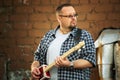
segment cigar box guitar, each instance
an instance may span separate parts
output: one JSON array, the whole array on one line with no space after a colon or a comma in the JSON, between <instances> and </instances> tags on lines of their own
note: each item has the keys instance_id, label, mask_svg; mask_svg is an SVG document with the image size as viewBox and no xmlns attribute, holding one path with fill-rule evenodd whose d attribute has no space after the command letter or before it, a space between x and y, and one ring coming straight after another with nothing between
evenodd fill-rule
<instances>
[{"instance_id":1,"label":"cigar box guitar","mask_svg":"<svg viewBox=\"0 0 120 80\"><path fill-rule=\"evenodd\" d=\"M41 72L40 79L38 80L48 80L50 78L50 74L49 71L55 64L55 62L52 63L48 65L43 65L39 67L39 68L40 74ZM75 46L68 50L67 52L63 53L64 54L60 57L65 58L69 55L75 51L79 49L85 45L84 41L79 42L76 46Z\"/></svg>"}]
</instances>

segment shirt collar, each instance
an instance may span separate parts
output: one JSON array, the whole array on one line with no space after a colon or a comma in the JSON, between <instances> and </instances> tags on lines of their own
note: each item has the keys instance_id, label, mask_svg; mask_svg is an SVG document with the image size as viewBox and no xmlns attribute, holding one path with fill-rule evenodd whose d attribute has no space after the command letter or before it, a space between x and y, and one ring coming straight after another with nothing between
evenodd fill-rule
<instances>
[{"instance_id":1,"label":"shirt collar","mask_svg":"<svg viewBox=\"0 0 120 80\"><path fill-rule=\"evenodd\" d=\"M70 33L71 36L75 37L76 35L76 31L79 29L77 27L73 28L73 29ZM60 25L59 25L54 29L53 34L55 37L56 32L60 27Z\"/></svg>"}]
</instances>

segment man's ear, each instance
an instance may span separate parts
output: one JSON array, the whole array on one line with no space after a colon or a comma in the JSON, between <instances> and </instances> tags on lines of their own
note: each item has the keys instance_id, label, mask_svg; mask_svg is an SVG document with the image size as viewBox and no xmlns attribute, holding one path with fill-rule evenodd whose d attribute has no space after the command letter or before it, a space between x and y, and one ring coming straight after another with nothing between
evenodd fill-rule
<instances>
[{"instance_id":1,"label":"man's ear","mask_svg":"<svg viewBox=\"0 0 120 80\"><path fill-rule=\"evenodd\" d=\"M56 15L57 21L60 22L61 17L58 15Z\"/></svg>"}]
</instances>

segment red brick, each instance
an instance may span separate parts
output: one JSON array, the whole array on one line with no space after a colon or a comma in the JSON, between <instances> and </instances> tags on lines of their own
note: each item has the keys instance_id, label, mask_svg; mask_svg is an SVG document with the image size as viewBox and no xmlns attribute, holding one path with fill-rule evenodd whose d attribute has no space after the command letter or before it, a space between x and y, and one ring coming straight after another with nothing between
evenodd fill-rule
<instances>
[{"instance_id":1,"label":"red brick","mask_svg":"<svg viewBox=\"0 0 120 80\"><path fill-rule=\"evenodd\" d=\"M31 5L31 0L22 0L22 4L27 6Z\"/></svg>"},{"instance_id":2,"label":"red brick","mask_svg":"<svg viewBox=\"0 0 120 80\"><path fill-rule=\"evenodd\" d=\"M9 47L17 45L16 44L16 39L14 38L6 38L5 40L5 44ZM8 40L9 40L9 41L8 42Z\"/></svg>"},{"instance_id":3,"label":"red brick","mask_svg":"<svg viewBox=\"0 0 120 80\"><path fill-rule=\"evenodd\" d=\"M17 45L33 45L34 43L34 38L30 39L32 38L21 38L17 39Z\"/></svg>"},{"instance_id":4,"label":"red brick","mask_svg":"<svg viewBox=\"0 0 120 80\"><path fill-rule=\"evenodd\" d=\"M59 25L58 21L53 21L55 22L52 22L51 28L54 29Z\"/></svg>"},{"instance_id":5,"label":"red brick","mask_svg":"<svg viewBox=\"0 0 120 80\"><path fill-rule=\"evenodd\" d=\"M117 5L116 3L114 11L117 13L117 12L120 13L120 5L119 4Z\"/></svg>"},{"instance_id":6,"label":"red brick","mask_svg":"<svg viewBox=\"0 0 120 80\"><path fill-rule=\"evenodd\" d=\"M32 56L35 50L34 50L32 46L26 46L24 47L23 48L23 54L24 52L23 57L24 55L27 56Z\"/></svg>"},{"instance_id":7,"label":"red brick","mask_svg":"<svg viewBox=\"0 0 120 80\"><path fill-rule=\"evenodd\" d=\"M21 6L26 5L27 6L31 5L31 0L13 0L13 6Z\"/></svg>"},{"instance_id":8,"label":"red brick","mask_svg":"<svg viewBox=\"0 0 120 80\"><path fill-rule=\"evenodd\" d=\"M88 14L87 16L87 20L93 20L98 21L105 20L106 19L106 15L102 13L98 13L100 14Z\"/></svg>"},{"instance_id":9,"label":"red brick","mask_svg":"<svg viewBox=\"0 0 120 80\"><path fill-rule=\"evenodd\" d=\"M24 14L17 14L13 15L10 15L10 21L17 22L24 22L28 20L28 16Z\"/></svg>"},{"instance_id":10,"label":"red brick","mask_svg":"<svg viewBox=\"0 0 120 80\"><path fill-rule=\"evenodd\" d=\"M5 6L11 6L12 4L12 0L3 0Z\"/></svg>"},{"instance_id":11,"label":"red brick","mask_svg":"<svg viewBox=\"0 0 120 80\"><path fill-rule=\"evenodd\" d=\"M0 15L0 22L4 22L8 21L8 16L6 15Z\"/></svg>"},{"instance_id":12,"label":"red brick","mask_svg":"<svg viewBox=\"0 0 120 80\"><path fill-rule=\"evenodd\" d=\"M89 28L94 28L98 27L98 23L97 25L98 22L90 21L89 24Z\"/></svg>"},{"instance_id":13,"label":"red brick","mask_svg":"<svg viewBox=\"0 0 120 80\"><path fill-rule=\"evenodd\" d=\"M40 38L35 38L35 43L38 47L38 43L39 44L42 37ZM34 48L34 50L35 50L35 49Z\"/></svg>"},{"instance_id":14,"label":"red brick","mask_svg":"<svg viewBox=\"0 0 120 80\"><path fill-rule=\"evenodd\" d=\"M98 5L95 7L95 11L100 13L101 12L107 12L108 13L113 11L113 5L109 5L103 4L105 5Z\"/></svg>"},{"instance_id":15,"label":"red brick","mask_svg":"<svg viewBox=\"0 0 120 80\"><path fill-rule=\"evenodd\" d=\"M13 0L13 6L17 6L22 5L22 0Z\"/></svg>"},{"instance_id":16,"label":"red brick","mask_svg":"<svg viewBox=\"0 0 120 80\"><path fill-rule=\"evenodd\" d=\"M30 16L29 20L34 22L35 21L46 21L47 19L46 15L44 14L34 14L30 15Z\"/></svg>"},{"instance_id":17,"label":"red brick","mask_svg":"<svg viewBox=\"0 0 120 80\"><path fill-rule=\"evenodd\" d=\"M93 4L98 4L99 2L99 0L90 0L90 3Z\"/></svg>"},{"instance_id":18,"label":"red brick","mask_svg":"<svg viewBox=\"0 0 120 80\"><path fill-rule=\"evenodd\" d=\"M51 1L49 0L41 0L41 5L50 5L51 3Z\"/></svg>"},{"instance_id":19,"label":"red brick","mask_svg":"<svg viewBox=\"0 0 120 80\"><path fill-rule=\"evenodd\" d=\"M101 21L97 22L98 26L97 24L98 29L103 28L111 28L109 27L119 28L120 24L120 22L118 21L113 21L115 20L111 21L105 20L107 21Z\"/></svg>"},{"instance_id":20,"label":"red brick","mask_svg":"<svg viewBox=\"0 0 120 80\"><path fill-rule=\"evenodd\" d=\"M49 22L36 22L33 24L33 28L43 30L47 29L45 30L47 30L51 29L50 28L51 23Z\"/></svg>"},{"instance_id":21,"label":"red brick","mask_svg":"<svg viewBox=\"0 0 120 80\"><path fill-rule=\"evenodd\" d=\"M69 0L59 0L59 4L68 3L71 1Z\"/></svg>"},{"instance_id":22,"label":"red brick","mask_svg":"<svg viewBox=\"0 0 120 80\"><path fill-rule=\"evenodd\" d=\"M80 4L88 4L89 2L89 0L79 0ZM75 0L73 0L73 1L74 1Z\"/></svg>"},{"instance_id":23,"label":"red brick","mask_svg":"<svg viewBox=\"0 0 120 80\"><path fill-rule=\"evenodd\" d=\"M110 2L110 0L100 0L100 3L105 4L111 3Z\"/></svg>"},{"instance_id":24,"label":"red brick","mask_svg":"<svg viewBox=\"0 0 120 80\"><path fill-rule=\"evenodd\" d=\"M120 3L120 0L110 0L110 2L114 4L115 3Z\"/></svg>"},{"instance_id":25,"label":"red brick","mask_svg":"<svg viewBox=\"0 0 120 80\"><path fill-rule=\"evenodd\" d=\"M9 34L8 35L8 31L12 29L12 24L10 24L2 22L1 24L0 22L0 38L7 38Z\"/></svg>"},{"instance_id":26,"label":"red brick","mask_svg":"<svg viewBox=\"0 0 120 80\"><path fill-rule=\"evenodd\" d=\"M0 80L3 80L5 75L5 69L6 71L5 67L6 69L5 65L7 60L5 59L7 59L4 54L0 53L0 72L1 76L0 74ZM1 57L1 55L2 55L2 56Z\"/></svg>"},{"instance_id":27,"label":"red brick","mask_svg":"<svg viewBox=\"0 0 120 80\"><path fill-rule=\"evenodd\" d=\"M72 5L76 5L80 4L80 0L70 0L70 2Z\"/></svg>"},{"instance_id":28,"label":"red brick","mask_svg":"<svg viewBox=\"0 0 120 80\"><path fill-rule=\"evenodd\" d=\"M15 47L11 47L6 49L7 55L8 56L10 60L18 60L16 59L20 60L18 59L22 57L21 56L23 53L23 51L21 47L18 51L18 47L16 45ZM13 54L14 54L14 55L13 56Z\"/></svg>"},{"instance_id":29,"label":"red brick","mask_svg":"<svg viewBox=\"0 0 120 80\"><path fill-rule=\"evenodd\" d=\"M39 38L43 36L47 31L45 30L39 30L35 29L37 30L30 30L29 32L29 36L32 37L39 37Z\"/></svg>"},{"instance_id":30,"label":"red brick","mask_svg":"<svg viewBox=\"0 0 120 80\"><path fill-rule=\"evenodd\" d=\"M34 52L30 51L26 53L24 52L23 56L22 54L22 60L23 58L26 64L27 62L27 64L33 61L34 57L33 53Z\"/></svg>"},{"instance_id":31,"label":"red brick","mask_svg":"<svg viewBox=\"0 0 120 80\"><path fill-rule=\"evenodd\" d=\"M78 12L78 21L82 21L86 19L86 14L79 14Z\"/></svg>"},{"instance_id":32,"label":"red brick","mask_svg":"<svg viewBox=\"0 0 120 80\"><path fill-rule=\"evenodd\" d=\"M8 16L14 12L12 12L13 8L11 7L7 7L9 6L5 7L1 7L0 10L1 8L0 14Z\"/></svg>"},{"instance_id":33,"label":"red brick","mask_svg":"<svg viewBox=\"0 0 120 80\"><path fill-rule=\"evenodd\" d=\"M107 15L109 16L107 17L109 21L110 20L120 20L120 13L112 13Z\"/></svg>"},{"instance_id":34,"label":"red brick","mask_svg":"<svg viewBox=\"0 0 120 80\"><path fill-rule=\"evenodd\" d=\"M3 6L3 0L0 0L0 6Z\"/></svg>"},{"instance_id":35,"label":"red brick","mask_svg":"<svg viewBox=\"0 0 120 80\"><path fill-rule=\"evenodd\" d=\"M48 13L53 13L54 11L53 7L52 6L52 5L48 6L35 6L34 9L35 7L35 12Z\"/></svg>"},{"instance_id":36,"label":"red brick","mask_svg":"<svg viewBox=\"0 0 120 80\"><path fill-rule=\"evenodd\" d=\"M4 38L6 39L2 38L4 39L0 39L0 46L5 47L10 47L16 45L16 40L11 38Z\"/></svg>"},{"instance_id":37,"label":"red brick","mask_svg":"<svg viewBox=\"0 0 120 80\"><path fill-rule=\"evenodd\" d=\"M21 56L23 53L23 48L26 47L21 45L17 45L11 48L14 49L14 53L17 53L13 56Z\"/></svg>"},{"instance_id":38,"label":"red brick","mask_svg":"<svg viewBox=\"0 0 120 80\"><path fill-rule=\"evenodd\" d=\"M32 63L34 59L34 55L25 55L27 56L24 55L22 59L23 60L25 61L23 65L25 65L26 70L27 69L30 68L31 64L31 61Z\"/></svg>"},{"instance_id":39,"label":"red brick","mask_svg":"<svg viewBox=\"0 0 120 80\"><path fill-rule=\"evenodd\" d=\"M88 5L75 6L76 11L79 13L86 13L91 12L94 7L94 5L90 5L86 4Z\"/></svg>"},{"instance_id":40,"label":"red brick","mask_svg":"<svg viewBox=\"0 0 120 80\"><path fill-rule=\"evenodd\" d=\"M9 68L12 70L10 71L14 71L22 69L27 69L25 70L29 69L31 64L26 62L24 59L18 59L20 58L11 60L11 65L10 63Z\"/></svg>"},{"instance_id":41,"label":"red brick","mask_svg":"<svg viewBox=\"0 0 120 80\"><path fill-rule=\"evenodd\" d=\"M9 33L8 37L15 38L19 38L17 37L21 38L22 36L22 38L27 36L27 31L25 30L10 30L12 31L8 31L8 35Z\"/></svg>"},{"instance_id":42,"label":"red brick","mask_svg":"<svg viewBox=\"0 0 120 80\"><path fill-rule=\"evenodd\" d=\"M50 14L48 15L48 19L51 21L56 21L57 20L56 17L55 12L54 14Z\"/></svg>"},{"instance_id":43,"label":"red brick","mask_svg":"<svg viewBox=\"0 0 120 80\"><path fill-rule=\"evenodd\" d=\"M23 22L21 23L14 23L13 28L16 30L27 30L32 29L32 23Z\"/></svg>"},{"instance_id":44,"label":"red brick","mask_svg":"<svg viewBox=\"0 0 120 80\"><path fill-rule=\"evenodd\" d=\"M90 28L89 27L89 22L88 22L81 21L77 24L79 28L84 29Z\"/></svg>"},{"instance_id":45,"label":"red brick","mask_svg":"<svg viewBox=\"0 0 120 80\"><path fill-rule=\"evenodd\" d=\"M0 30L2 31L3 29L3 32L6 27L6 23L2 22L0 22Z\"/></svg>"},{"instance_id":46,"label":"red brick","mask_svg":"<svg viewBox=\"0 0 120 80\"><path fill-rule=\"evenodd\" d=\"M40 1L42 0L34 0L36 1L32 0L31 0L31 4L34 5L40 5Z\"/></svg>"},{"instance_id":47,"label":"red brick","mask_svg":"<svg viewBox=\"0 0 120 80\"><path fill-rule=\"evenodd\" d=\"M51 0L51 4L54 5L58 6L60 2L59 0Z\"/></svg>"},{"instance_id":48,"label":"red brick","mask_svg":"<svg viewBox=\"0 0 120 80\"><path fill-rule=\"evenodd\" d=\"M4 46L0 46L0 53L5 53L5 50L6 46L2 47ZM37 46L38 46L38 45L37 44Z\"/></svg>"},{"instance_id":49,"label":"red brick","mask_svg":"<svg viewBox=\"0 0 120 80\"><path fill-rule=\"evenodd\" d=\"M32 52L29 51L29 53L26 53L23 51L27 49L23 49L26 47L18 47L14 48L14 53L11 54L10 52L9 57L11 60L11 64L10 64L9 68L11 68L11 70L17 70L21 68L24 69L29 68L28 65L30 66L30 64L28 63L32 62L33 58ZM13 54L15 55L12 55ZM11 58L11 57L12 57L13 58ZM16 63L15 64L15 62L16 62ZM21 64L21 62L22 62L22 63ZM20 64L20 65L19 66L19 64ZM26 66L28 67L25 67ZM17 68L16 69L16 67L17 67ZM13 69L13 68L14 68L15 69Z\"/></svg>"},{"instance_id":50,"label":"red brick","mask_svg":"<svg viewBox=\"0 0 120 80\"><path fill-rule=\"evenodd\" d=\"M4 52L5 52L6 56L8 59L11 59L15 57L16 58L14 55L17 55L14 53L14 50L16 49L15 47L13 48L13 47L6 47L6 48L4 48ZM14 54L14 55L13 55Z\"/></svg>"},{"instance_id":51,"label":"red brick","mask_svg":"<svg viewBox=\"0 0 120 80\"><path fill-rule=\"evenodd\" d=\"M34 56L34 54L37 49L41 39L38 38L36 39L39 39L39 43L37 44L35 44L31 46L32 50L32 56Z\"/></svg>"},{"instance_id":52,"label":"red brick","mask_svg":"<svg viewBox=\"0 0 120 80\"><path fill-rule=\"evenodd\" d=\"M15 8L15 12L18 14L21 13L24 14L22 13L27 14L33 13L33 11L32 7L28 6L19 6Z\"/></svg>"},{"instance_id":53,"label":"red brick","mask_svg":"<svg viewBox=\"0 0 120 80\"><path fill-rule=\"evenodd\" d=\"M5 46L7 45L4 43L6 43L4 39L0 39L0 46L6 45Z\"/></svg>"}]
</instances>

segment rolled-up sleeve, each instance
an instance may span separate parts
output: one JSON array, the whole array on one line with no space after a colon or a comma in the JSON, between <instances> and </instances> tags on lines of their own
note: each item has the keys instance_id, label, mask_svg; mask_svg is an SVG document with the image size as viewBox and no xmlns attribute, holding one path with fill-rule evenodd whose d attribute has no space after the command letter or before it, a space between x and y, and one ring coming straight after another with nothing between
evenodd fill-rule
<instances>
[{"instance_id":1,"label":"rolled-up sleeve","mask_svg":"<svg viewBox=\"0 0 120 80\"><path fill-rule=\"evenodd\" d=\"M94 43L94 41L91 36L90 33L86 32L86 36L84 36L85 43L85 47L83 51L83 59L84 59L88 61L94 65L92 66L96 66L96 51Z\"/></svg>"}]
</instances>

